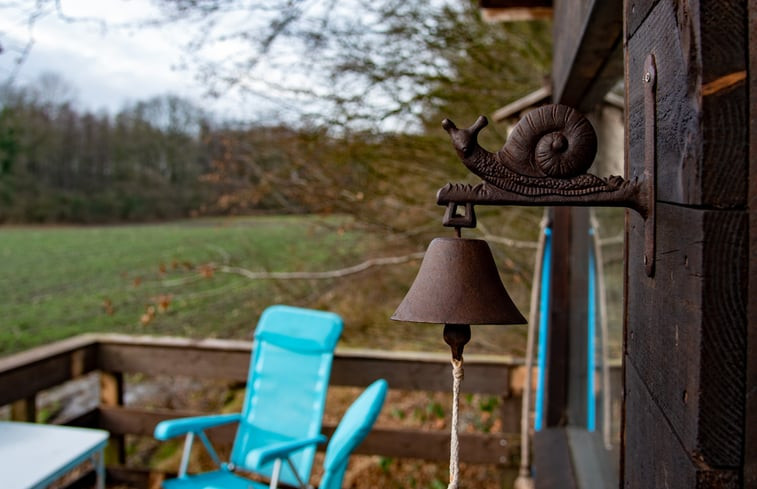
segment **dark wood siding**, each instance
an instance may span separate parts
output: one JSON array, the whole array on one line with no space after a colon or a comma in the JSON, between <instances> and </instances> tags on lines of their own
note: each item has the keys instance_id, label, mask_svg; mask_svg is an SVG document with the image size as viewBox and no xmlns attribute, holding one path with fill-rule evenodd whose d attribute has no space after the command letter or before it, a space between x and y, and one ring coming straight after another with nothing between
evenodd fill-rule
<instances>
[{"instance_id":1,"label":"dark wood siding","mask_svg":"<svg viewBox=\"0 0 757 489\"><path fill-rule=\"evenodd\" d=\"M749 135L747 77L747 3L743 1L626 1L627 155L630 175L640 175L644 167L644 62L649 53L655 56L657 71L656 113L657 205L656 271L653 277L646 277L643 264L644 226L640 218L629 213L628 273L626 330L624 487L640 489L654 487L741 487L745 436L746 358L749 252L749 215L747 205Z\"/></svg>"}]
</instances>

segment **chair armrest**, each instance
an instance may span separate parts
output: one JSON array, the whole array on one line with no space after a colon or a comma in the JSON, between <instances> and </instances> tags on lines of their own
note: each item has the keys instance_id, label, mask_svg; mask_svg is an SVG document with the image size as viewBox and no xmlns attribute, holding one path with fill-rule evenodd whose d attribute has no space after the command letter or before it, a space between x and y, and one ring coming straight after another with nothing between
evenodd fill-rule
<instances>
[{"instance_id":1,"label":"chair armrest","mask_svg":"<svg viewBox=\"0 0 757 489\"><path fill-rule=\"evenodd\" d=\"M228 414L212 415L182 418L163 421L157 424L154 431L154 437L159 440L164 440L189 433L198 433L205 429L230 423L237 422L241 419L241 414L237 413Z\"/></svg>"},{"instance_id":2,"label":"chair armrest","mask_svg":"<svg viewBox=\"0 0 757 489\"><path fill-rule=\"evenodd\" d=\"M250 467L259 467L264 464L271 462L277 459L282 459L286 458L291 454L306 447L326 442L326 437L322 434L314 437L275 443L259 448L253 450L249 452L245 460L246 465Z\"/></svg>"}]
</instances>

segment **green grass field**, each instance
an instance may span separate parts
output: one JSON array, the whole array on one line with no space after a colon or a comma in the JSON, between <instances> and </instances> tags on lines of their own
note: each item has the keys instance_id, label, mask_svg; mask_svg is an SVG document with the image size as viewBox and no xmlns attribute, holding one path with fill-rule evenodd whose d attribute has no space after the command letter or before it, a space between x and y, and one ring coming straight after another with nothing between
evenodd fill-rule
<instances>
[{"instance_id":1,"label":"green grass field","mask_svg":"<svg viewBox=\"0 0 757 489\"><path fill-rule=\"evenodd\" d=\"M414 260L398 265L378 267L342 278L281 280L273 279L252 280L228 269L236 267L255 272L315 272L349 267L369 258L404 255L418 247L359 230L347 217L272 216L262 217L195 219L168 223L114 226L47 226L0 227L0 257L2 261L0 284L0 356L82 333L94 332L249 339L261 312L269 304L282 303L335 311L345 319L340 346L402 350L447 351L439 326L407 323L399 324L389 320L416 275L420 261ZM521 355L524 351L525 327L479 326L465 352ZM528 311L528 284L514 282L507 286L523 311Z\"/></svg>"},{"instance_id":2,"label":"green grass field","mask_svg":"<svg viewBox=\"0 0 757 489\"><path fill-rule=\"evenodd\" d=\"M3 264L0 282L0 353L5 354L80 333L97 331L206 337L249 337L262 308L273 302L309 302L320 287L305 281L276 282L268 280L254 280L217 270L222 265L241 267L254 271L315 271L352 264L359 260L365 235L349 230L349 222L341 218L294 217L256 217L190 220L166 224L93 227L36 227L0 228L0 255Z\"/></svg>"}]
</instances>

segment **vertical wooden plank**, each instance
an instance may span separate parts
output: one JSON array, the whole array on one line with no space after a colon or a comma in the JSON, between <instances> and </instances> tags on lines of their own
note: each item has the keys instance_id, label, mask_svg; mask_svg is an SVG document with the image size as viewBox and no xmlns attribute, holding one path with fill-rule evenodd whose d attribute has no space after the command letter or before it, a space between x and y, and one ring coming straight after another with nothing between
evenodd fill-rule
<instances>
[{"instance_id":1,"label":"vertical wooden plank","mask_svg":"<svg viewBox=\"0 0 757 489\"><path fill-rule=\"evenodd\" d=\"M553 86L553 98L555 102L573 106L584 112L591 110L604 96L622 74L621 54L622 36L622 0L596 0L562 1L556 0L555 5L554 20L554 36L555 40L552 70Z\"/></svg>"},{"instance_id":2,"label":"vertical wooden plank","mask_svg":"<svg viewBox=\"0 0 757 489\"><path fill-rule=\"evenodd\" d=\"M545 403L544 426L561 426L567 423L580 425L586 422L586 351L587 285L586 280L589 212L586 208L557 207L553 209L553 223L552 227L553 245L550 297L551 301L547 351L547 369L545 377Z\"/></svg>"},{"instance_id":3,"label":"vertical wooden plank","mask_svg":"<svg viewBox=\"0 0 757 489\"><path fill-rule=\"evenodd\" d=\"M633 364L629 362L626 379L626 409L632 416L633 427L629 424L626 436L626 451L634 456L627 461L623 487L629 489L665 488L734 489L740 487L738 470L722 470L714 469L688 456L685 451L681 450L679 440L668 424L664 411L660 409L651 397L644 382L637 372Z\"/></svg>"},{"instance_id":4,"label":"vertical wooden plank","mask_svg":"<svg viewBox=\"0 0 757 489\"><path fill-rule=\"evenodd\" d=\"M643 110L632 110L643 106L643 65L648 54L654 53L657 65L657 179L664 184L658 185L657 196L660 201L697 206L743 208L746 202L747 122L745 79L745 9L742 0L709 1L659 2L628 42L628 92L630 107L629 116L629 162L643 162Z\"/></svg>"},{"instance_id":5,"label":"vertical wooden plank","mask_svg":"<svg viewBox=\"0 0 757 489\"><path fill-rule=\"evenodd\" d=\"M644 157L643 64L649 53L655 56L657 68L656 160L657 164L657 268L653 278L646 277L642 260L644 246L643 223L637 215L629 215L626 333L623 477L625 488L666 487L739 487L745 457L744 402L746 389L747 283L750 220L746 210L748 181L746 79L746 3L742 0L680 0L673 2L646 0L628 0L626 4L627 155L630 177L642 174Z\"/></svg>"},{"instance_id":6,"label":"vertical wooden plank","mask_svg":"<svg viewBox=\"0 0 757 489\"><path fill-rule=\"evenodd\" d=\"M570 270L570 285L568 291L568 298L570 302L569 335L569 353L568 405L567 410L569 424L575 426L586 426L587 416L587 356L588 282L587 278L589 237L588 233L589 225L589 208L573 208L571 224Z\"/></svg>"},{"instance_id":7,"label":"vertical wooden plank","mask_svg":"<svg viewBox=\"0 0 757 489\"><path fill-rule=\"evenodd\" d=\"M658 0L626 0L624 7L624 14L625 20L624 25L626 39L631 37L641 25Z\"/></svg>"},{"instance_id":8,"label":"vertical wooden plank","mask_svg":"<svg viewBox=\"0 0 757 489\"><path fill-rule=\"evenodd\" d=\"M121 406L123 403L123 373L101 372L100 375L100 404L109 407L116 406ZM125 464L125 439L123 435L115 435L111 434L108 444L105 450L105 458L106 464Z\"/></svg>"},{"instance_id":9,"label":"vertical wooden plank","mask_svg":"<svg viewBox=\"0 0 757 489\"><path fill-rule=\"evenodd\" d=\"M632 218L630 241L627 343L628 363L633 365L689 455L714 466L738 466L741 462L744 379L744 333L746 302L746 285L740 270L746 250L746 222L744 213L693 209L659 203L657 209L657 270L654 278L646 277L640 251L643 247L643 224L640 218ZM639 423L627 408L627 428Z\"/></svg>"},{"instance_id":10,"label":"vertical wooden plank","mask_svg":"<svg viewBox=\"0 0 757 489\"><path fill-rule=\"evenodd\" d=\"M571 207L559 207L552 210L553 253L550 294L549 330L547 341L547 366L544 378L545 385L544 396L544 427L565 425L567 419L567 408L569 372L569 336L571 304L570 299L570 261L572 218Z\"/></svg>"},{"instance_id":11,"label":"vertical wooden plank","mask_svg":"<svg viewBox=\"0 0 757 489\"><path fill-rule=\"evenodd\" d=\"M22 399L16 401L11 404L11 418L13 421L36 422L36 396L32 395L32 396Z\"/></svg>"},{"instance_id":12,"label":"vertical wooden plank","mask_svg":"<svg viewBox=\"0 0 757 489\"><path fill-rule=\"evenodd\" d=\"M686 23L685 27L690 37L684 37L684 46L697 44L695 27L699 27L699 39L701 63L701 87L699 91L702 102L702 152L701 171L703 202L718 207L745 208L747 196L749 142L748 137L748 117L747 63L748 55L747 0L700 0L684 2L678 13L679 23Z\"/></svg>"}]
</instances>

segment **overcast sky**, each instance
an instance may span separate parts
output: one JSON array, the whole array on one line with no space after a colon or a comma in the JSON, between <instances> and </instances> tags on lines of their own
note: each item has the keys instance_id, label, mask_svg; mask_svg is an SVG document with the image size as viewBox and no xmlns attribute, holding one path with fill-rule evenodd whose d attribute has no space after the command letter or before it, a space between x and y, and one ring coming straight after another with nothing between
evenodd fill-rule
<instances>
[{"instance_id":1,"label":"overcast sky","mask_svg":"<svg viewBox=\"0 0 757 489\"><path fill-rule=\"evenodd\" d=\"M191 71L177 68L182 62L182 47L189 39L185 28L178 26L163 26L159 29L116 27L155 15L156 9L146 0L65 0L62 5L66 16L79 19L75 22L66 22L53 11L37 20L30 32L27 21L29 12L12 6L7 2L0 2L0 44L3 48L0 58L0 81L5 80L14 68L16 59L31 36L34 40L34 44L25 62L21 67L15 80L16 86L31 82L45 71L57 72L75 88L79 106L92 110L106 109L114 113L127 103L170 92L190 99L218 113L227 113L233 117L246 117L244 104L226 97L216 101L203 96L203 88L195 79ZM100 19L104 22L86 21L86 18ZM34 4L23 0L21 4Z\"/></svg>"}]
</instances>

